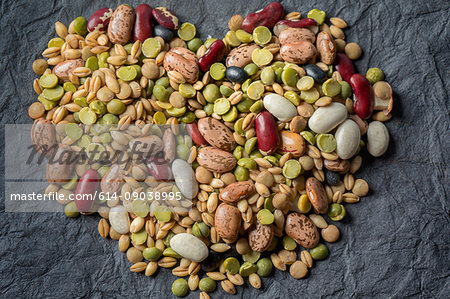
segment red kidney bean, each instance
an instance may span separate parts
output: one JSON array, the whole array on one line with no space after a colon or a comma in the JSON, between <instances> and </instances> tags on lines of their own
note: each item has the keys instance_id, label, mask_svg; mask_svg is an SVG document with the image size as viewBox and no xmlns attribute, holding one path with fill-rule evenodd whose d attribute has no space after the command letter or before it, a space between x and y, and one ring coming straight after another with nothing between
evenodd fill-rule
<instances>
[{"instance_id":1,"label":"red kidney bean","mask_svg":"<svg viewBox=\"0 0 450 299\"><path fill-rule=\"evenodd\" d=\"M198 126L196 122L194 120L194 122L187 124L187 129L188 133L191 137L195 144L199 146L205 146L208 144L204 137L201 134L198 128Z\"/></svg>"},{"instance_id":2,"label":"red kidney bean","mask_svg":"<svg viewBox=\"0 0 450 299\"><path fill-rule=\"evenodd\" d=\"M354 96L355 96L354 103L353 107L355 112L360 118L365 119L369 118L372 115L374 103L374 94L370 83L364 75L358 74L351 75L350 82L349 82L353 90Z\"/></svg>"},{"instance_id":3,"label":"red kidney bean","mask_svg":"<svg viewBox=\"0 0 450 299\"><path fill-rule=\"evenodd\" d=\"M226 47L222 40L218 39L212 43L204 55L199 59L198 64L200 68L203 72L207 72L212 64L223 59L225 53Z\"/></svg>"},{"instance_id":4,"label":"red kidney bean","mask_svg":"<svg viewBox=\"0 0 450 299\"><path fill-rule=\"evenodd\" d=\"M244 20L242 24L242 29L248 32L248 33L252 33L255 28L259 26L265 26L271 28L283 17L284 13L283 7L280 3L276 2L272 2L263 9L254 13L249 14Z\"/></svg>"},{"instance_id":5,"label":"red kidney bean","mask_svg":"<svg viewBox=\"0 0 450 299\"><path fill-rule=\"evenodd\" d=\"M350 78L355 72L354 65L353 67L353 62L349 59L347 55L342 53L337 53L335 61L336 70L340 73L342 77L346 82L350 83Z\"/></svg>"},{"instance_id":6,"label":"red kidney bean","mask_svg":"<svg viewBox=\"0 0 450 299\"><path fill-rule=\"evenodd\" d=\"M110 8L106 7L107 8L102 8L96 11L89 19L87 24L87 28L89 32L97 31L102 32L106 32L111 17L114 11Z\"/></svg>"},{"instance_id":7,"label":"red kidney bean","mask_svg":"<svg viewBox=\"0 0 450 299\"><path fill-rule=\"evenodd\" d=\"M167 181L171 179L172 179L172 172L170 167L164 159L155 157L153 158L148 160L146 164L146 165L149 170L151 174L156 180L163 181Z\"/></svg>"},{"instance_id":8,"label":"red kidney bean","mask_svg":"<svg viewBox=\"0 0 450 299\"><path fill-rule=\"evenodd\" d=\"M93 208L95 201L94 195L95 195L97 189L101 182L101 178L97 171L93 169L89 169L83 174L79 180L75 193L75 198L74 200L77 207L80 212L93 212Z\"/></svg>"},{"instance_id":9,"label":"red kidney bean","mask_svg":"<svg viewBox=\"0 0 450 299\"><path fill-rule=\"evenodd\" d=\"M180 22L178 18L169 10L165 7L160 7L153 9L152 13L157 22L164 27L168 29L174 30L175 29L179 29L180 26Z\"/></svg>"},{"instance_id":10,"label":"red kidney bean","mask_svg":"<svg viewBox=\"0 0 450 299\"><path fill-rule=\"evenodd\" d=\"M281 20L276 23L273 28L273 30L274 34L278 36L280 32L287 28L291 27L292 28L312 28L313 26L317 26L317 22L314 19L310 18L304 18L306 19L296 20Z\"/></svg>"},{"instance_id":11,"label":"red kidney bean","mask_svg":"<svg viewBox=\"0 0 450 299\"><path fill-rule=\"evenodd\" d=\"M141 40L139 41L144 42L148 38L152 36L153 27L152 24L152 9L149 5L145 4L140 4L135 10L136 17L133 32L134 41Z\"/></svg>"},{"instance_id":12,"label":"red kidney bean","mask_svg":"<svg viewBox=\"0 0 450 299\"><path fill-rule=\"evenodd\" d=\"M274 118L270 112L266 111L262 111L256 118L254 123L255 127L258 144L258 148L263 154L268 155L274 153L277 149L279 142L279 138L278 129L276 124Z\"/></svg>"}]
</instances>

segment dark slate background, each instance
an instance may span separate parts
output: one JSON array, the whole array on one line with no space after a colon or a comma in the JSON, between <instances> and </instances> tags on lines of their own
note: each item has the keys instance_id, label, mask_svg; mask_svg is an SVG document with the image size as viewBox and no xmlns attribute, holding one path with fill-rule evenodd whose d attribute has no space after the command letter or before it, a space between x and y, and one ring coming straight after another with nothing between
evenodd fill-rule
<instances>
[{"instance_id":1,"label":"dark slate background","mask_svg":"<svg viewBox=\"0 0 450 299\"><path fill-rule=\"evenodd\" d=\"M382 158L367 160L356 176L368 180L372 192L358 204L346 206L348 212L345 220L338 223L343 238L337 243L328 245L332 253L327 260L316 263L306 279L298 281L279 271L272 277L263 279L263 289L255 290L248 286L238 287L237 298L259 297L263 298L370 297L403 297L442 298L450 296L450 215L449 187L450 145L449 120L450 50L449 23L450 5L449 1L387 1L305 1L281 1L286 11L300 11L304 16L312 7L325 10L328 16L340 16L351 26L345 31L348 41L359 42L365 53L356 64L357 70L363 74L370 67L380 67L395 91L394 118L387 123L391 137L390 149ZM171 284L175 278L167 271L160 271L155 279L128 271L130 264L123 253L118 252L117 241L100 239L97 230L98 215L68 220L63 213L4 213L4 147L2 147L0 238L0 296L4 298L23 297L39 298L88 297L139 297L162 298L171 297ZM115 7L123 1L64 0L60 1L27 1L1 0L0 5L0 107L1 137L3 144L5 124L31 122L27 115L27 106L37 99L32 88L33 73L31 67L32 61L39 57L49 39L55 36L53 24L59 20L66 24L79 15L88 18L96 9L107 6ZM235 13L245 15L265 6L269 1L161 1L148 2L152 7L167 6L177 14L181 20L195 23L203 40L209 35L222 38L227 30L228 19ZM228 294L220 290L211 294L213 298L225 298ZM189 298L198 298L198 291L189 293ZM127 1L135 7L142 2Z\"/></svg>"}]
</instances>

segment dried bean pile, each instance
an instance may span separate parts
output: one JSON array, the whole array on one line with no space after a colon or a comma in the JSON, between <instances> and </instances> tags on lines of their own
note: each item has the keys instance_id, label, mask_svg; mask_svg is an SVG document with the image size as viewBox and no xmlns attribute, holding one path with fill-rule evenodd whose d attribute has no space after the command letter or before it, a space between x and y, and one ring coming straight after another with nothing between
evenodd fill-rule
<instances>
[{"instance_id":1,"label":"dried bean pile","mask_svg":"<svg viewBox=\"0 0 450 299\"><path fill-rule=\"evenodd\" d=\"M117 240L119 248L132 264L130 270L152 276L159 267L172 269L172 273L180 278L173 282L172 291L176 296L184 296L191 290L201 289L200 298L206 298L220 285L227 293L236 294L236 286L244 284L245 276L254 288L262 287L261 277L270 276L274 267L298 279L304 278L314 262L328 257L327 243L339 241L340 231L333 223L346 217L345 204L355 204L370 191L367 182L354 176L363 162L359 152L366 150L374 157L382 156L388 147L389 135L383 122L390 119L393 105L392 89L379 68L368 69L366 76L356 73L352 62L363 53L358 44L345 42L346 21L330 17L331 26L325 22L325 12L313 8L304 19L299 12L285 13L281 4L275 2L244 18L239 15L232 16L228 25L230 30L223 39L210 38L204 42L196 37L196 27L190 23L183 23L165 7L153 8L144 3L135 9L127 5L97 10L89 19L78 17L67 27L60 22L55 23L56 34L42 54L47 59L37 59L33 64L33 71L40 76L33 85L39 99L29 107L29 116L36 120L31 136L38 149L59 143L57 154L66 148L88 156L95 163L78 165L73 172L67 165L48 166L47 177L50 184L45 192L59 192L67 197L61 201L69 218L92 213L93 208L103 217L97 226L101 237ZM164 153L165 164L136 160L126 165L102 165L94 147L102 152L121 150L126 154L137 141L152 146L154 151ZM155 198L132 197L145 191L179 193L192 201L192 206L161 205ZM71 194L94 194L98 190L122 196L113 200L89 202L67 200ZM178 138L179 126L187 129L189 138ZM183 173L194 180L187 189ZM97 125L113 125L104 131Z\"/></svg>"}]
</instances>

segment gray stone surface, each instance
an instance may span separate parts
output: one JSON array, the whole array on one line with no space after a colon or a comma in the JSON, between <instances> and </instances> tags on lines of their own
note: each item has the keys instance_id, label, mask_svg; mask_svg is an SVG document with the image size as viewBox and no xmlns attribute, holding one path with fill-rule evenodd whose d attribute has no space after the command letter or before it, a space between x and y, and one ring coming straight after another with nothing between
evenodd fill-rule
<instances>
[{"instance_id":1,"label":"gray stone surface","mask_svg":"<svg viewBox=\"0 0 450 299\"><path fill-rule=\"evenodd\" d=\"M392 120L387 123L391 136L391 144L386 155L377 159L368 158L356 176L367 180L373 191L358 204L346 206L348 212L344 221L337 223L342 233L341 241L328 245L332 253L327 260L316 263L305 280L298 281L279 271L272 277L263 279L263 289L255 290L248 286L238 288L236 298L259 298L378 297L402 297L445 298L450 296L450 212L449 187L450 145L449 122L450 50L449 23L450 3L446 1L342 1L281 1L286 11L300 11L304 16L312 8L325 9L328 15L343 17L351 27L345 31L348 41L359 42L365 54L355 65L362 74L370 67L381 67L395 91L395 106ZM173 277L169 271L160 271L155 279L129 272L130 265L125 256L117 250L117 241L100 239L97 230L98 215L68 220L62 213L4 213L4 149L2 145L0 155L2 159L0 225L0 297L58 298L73 297L107 298L118 297L170 298ZM4 125L11 123L29 123L27 108L36 98L32 88L33 73L30 65L45 48L48 40L55 36L53 24L59 20L66 24L79 15L89 17L96 9L109 5L114 7L122 1L63 0L59 1L24 1L2 0L0 4L0 109L0 141L4 142ZM150 6L167 6L183 20L196 24L201 37L225 35L229 17L237 13L245 15L266 5L269 1L184 1L149 1ZM220 290L212 294L212 298L225 298L229 295ZM188 298L198 298L198 291L189 293ZM127 1L135 7L142 2Z\"/></svg>"}]
</instances>

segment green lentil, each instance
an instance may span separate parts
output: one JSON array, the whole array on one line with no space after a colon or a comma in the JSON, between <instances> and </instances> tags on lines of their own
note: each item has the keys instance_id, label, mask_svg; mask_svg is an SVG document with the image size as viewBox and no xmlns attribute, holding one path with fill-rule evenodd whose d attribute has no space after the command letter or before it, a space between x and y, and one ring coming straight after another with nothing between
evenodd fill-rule
<instances>
[{"instance_id":1,"label":"green lentil","mask_svg":"<svg viewBox=\"0 0 450 299\"><path fill-rule=\"evenodd\" d=\"M273 68L271 67L265 67L262 71L260 75L261 81L266 85L272 85L275 81L275 72Z\"/></svg>"},{"instance_id":2,"label":"green lentil","mask_svg":"<svg viewBox=\"0 0 450 299\"><path fill-rule=\"evenodd\" d=\"M102 53L98 55L98 63L100 68L107 68L109 64L108 65L107 59L110 55L109 56L109 52L102 52Z\"/></svg>"},{"instance_id":3,"label":"green lentil","mask_svg":"<svg viewBox=\"0 0 450 299\"><path fill-rule=\"evenodd\" d=\"M265 45L271 41L272 35L271 31L266 27L264 26L257 26L253 31L253 39L257 44L261 45Z\"/></svg>"},{"instance_id":4,"label":"green lentil","mask_svg":"<svg viewBox=\"0 0 450 299\"><path fill-rule=\"evenodd\" d=\"M97 121L97 115L94 111L87 107L83 107L79 112L79 117L81 122L88 125L93 124Z\"/></svg>"},{"instance_id":5,"label":"green lentil","mask_svg":"<svg viewBox=\"0 0 450 299\"><path fill-rule=\"evenodd\" d=\"M162 254L164 255L162 256L171 257L178 258L182 258L179 254L175 252L172 248L169 247L165 249Z\"/></svg>"},{"instance_id":6,"label":"green lentil","mask_svg":"<svg viewBox=\"0 0 450 299\"><path fill-rule=\"evenodd\" d=\"M93 100L89 105L90 109L96 113L98 115L102 115L106 113L107 112L107 108L105 104L102 102L98 100Z\"/></svg>"},{"instance_id":7,"label":"green lentil","mask_svg":"<svg viewBox=\"0 0 450 299\"><path fill-rule=\"evenodd\" d=\"M66 82L63 84L63 88L65 92L76 92L77 89L75 85L71 82Z\"/></svg>"},{"instance_id":8,"label":"green lentil","mask_svg":"<svg viewBox=\"0 0 450 299\"><path fill-rule=\"evenodd\" d=\"M43 97L48 100L51 101L55 101L53 102L59 101L64 94L64 89L59 85L54 86L56 87L50 88L45 88L42 92Z\"/></svg>"},{"instance_id":9,"label":"green lentil","mask_svg":"<svg viewBox=\"0 0 450 299\"><path fill-rule=\"evenodd\" d=\"M283 167L283 174L286 178L293 179L294 179L300 175L302 169L300 164L298 160L291 159L286 162Z\"/></svg>"},{"instance_id":10,"label":"green lentil","mask_svg":"<svg viewBox=\"0 0 450 299\"><path fill-rule=\"evenodd\" d=\"M189 111L185 113L180 119L183 123L191 123L195 120L196 116L195 115L192 111Z\"/></svg>"},{"instance_id":11,"label":"green lentil","mask_svg":"<svg viewBox=\"0 0 450 299\"><path fill-rule=\"evenodd\" d=\"M264 66L269 64L273 59L273 55L269 50L265 49L255 49L252 53L252 60L256 65L260 66Z\"/></svg>"},{"instance_id":12,"label":"green lentil","mask_svg":"<svg viewBox=\"0 0 450 299\"><path fill-rule=\"evenodd\" d=\"M234 257L229 257L225 259L223 263L223 266L227 272L231 274L235 274L239 272L240 268L240 264L238 260Z\"/></svg>"},{"instance_id":13,"label":"green lentil","mask_svg":"<svg viewBox=\"0 0 450 299\"><path fill-rule=\"evenodd\" d=\"M85 67L87 67L93 71L98 70L99 66L98 62L98 58L96 56L92 56L88 58L85 63Z\"/></svg>"},{"instance_id":14,"label":"green lentil","mask_svg":"<svg viewBox=\"0 0 450 299\"><path fill-rule=\"evenodd\" d=\"M242 257L245 263L246 262L251 263L255 263L259 260L261 253L256 251L252 251L248 253L242 256Z\"/></svg>"},{"instance_id":15,"label":"green lentil","mask_svg":"<svg viewBox=\"0 0 450 299\"><path fill-rule=\"evenodd\" d=\"M270 252L271 251L275 250L276 246L277 248L278 242L278 238L274 237L273 238L271 242L271 243L266 251Z\"/></svg>"},{"instance_id":16,"label":"green lentil","mask_svg":"<svg viewBox=\"0 0 450 299\"><path fill-rule=\"evenodd\" d=\"M239 274L243 277L247 277L251 274L256 272L257 271L257 267L255 264L248 262L244 262L241 266L239 270Z\"/></svg>"},{"instance_id":17,"label":"green lentil","mask_svg":"<svg viewBox=\"0 0 450 299\"><path fill-rule=\"evenodd\" d=\"M299 80L297 71L293 68L291 67L289 67L282 71L281 78L283 83L289 86L296 86L298 80Z\"/></svg>"},{"instance_id":18,"label":"green lentil","mask_svg":"<svg viewBox=\"0 0 450 299\"><path fill-rule=\"evenodd\" d=\"M372 85L379 81L383 81L385 76L382 70L378 68L371 68L367 70L366 77Z\"/></svg>"},{"instance_id":19,"label":"green lentil","mask_svg":"<svg viewBox=\"0 0 450 299\"><path fill-rule=\"evenodd\" d=\"M166 206L157 206L155 209L154 214L157 219L158 220L162 222L168 222L170 221L172 217L172 213L170 209Z\"/></svg>"},{"instance_id":20,"label":"green lentil","mask_svg":"<svg viewBox=\"0 0 450 299\"><path fill-rule=\"evenodd\" d=\"M300 103L300 97L297 92L293 91L286 91L283 96L296 106L298 106Z\"/></svg>"},{"instance_id":21,"label":"green lentil","mask_svg":"<svg viewBox=\"0 0 450 299\"><path fill-rule=\"evenodd\" d=\"M77 17L74 21L74 28L76 33L80 35L85 35L87 32L87 21L84 17L80 16L81 17Z\"/></svg>"},{"instance_id":22,"label":"green lentil","mask_svg":"<svg viewBox=\"0 0 450 299\"><path fill-rule=\"evenodd\" d=\"M330 205L328 212L328 216L329 216L331 220L336 221L342 220L344 217L346 213L345 207L343 205L336 203L334 203Z\"/></svg>"},{"instance_id":23,"label":"green lentil","mask_svg":"<svg viewBox=\"0 0 450 299\"><path fill-rule=\"evenodd\" d=\"M250 99L247 95L243 95L243 97L242 99L236 106L239 112L243 113L247 113L250 111L250 107L253 105L254 101Z\"/></svg>"},{"instance_id":24,"label":"green lentil","mask_svg":"<svg viewBox=\"0 0 450 299\"><path fill-rule=\"evenodd\" d=\"M79 125L72 123L70 123L66 125L65 128L66 135L70 138L75 141L79 139L80 139L83 134L83 129L78 126Z\"/></svg>"},{"instance_id":25,"label":"green lentil","mask_svg":"<svg viewBox=\"0 0 450 299\"><path fill-rule=\"evenodd\" d=\"M169 231L169 232L164 239L164 241L163 241L165 245L165 246L169 247L170 246L170 242L173 236L175 236L175 234L171 231Z\"/></svg>"},{"instance_id":26,"label":"green lentil","mask_svg":"<svg viewBox=\"0 0 450 299\"><path fill-rule=\"evenodd\" d=\"M84 97L78 97L74 99L74 103L82 107L88 107L87 99Z\"/></svg>"},{"instance_id":27,"label":"green lentil","mask_svg":"<svg viewBox=\"0 0 450 299\"><path fill-rule=\"evenodd\" d=\"M42 75L39 80L39 85L40 85L44 88L53 88L57 86L59 78L54 74L45 74L47 75Z\"/></svg>"},{"instance_id":28,"label":"green lentil","mask_svg":"<svg viewBox=\"0 0 450 299\"><path fill-rule=\"evenodd\" d=\"M257 144L257 137L253 137L249 139L245 142L244 148L246 153L249 154L251 153Z\"/></svg>"},{"instance_id":29,"label":"green lentil","mask_svg":"<svg viewBox=\"0 0 450 299\"><path fill-rule=\"evenodd\" d=\"M185 41L189 41L193 39L195 37L196 33L196 28L193 24L186 22L187 23L183 23L178 30L178 35L181 39Z\"/></svg>"},{"instance_id":30,"label":"green lentil","mask_svg":"<svg viewBox=\"0 0 450 299\"><path fill-rule=\"evenodd\" d=\"M203 44L203 42L198 38L193 38L187 43L188 49L194 52L198 52L197 51Z\"/></svg>"},{"instance_id":31,"label":"green lentil","mask_svg":"<svg viewBox=\"0 0 450 299\"><path fill-rule=\"evenodd\" d=\"M101 167L96 171L99 173L100 177L104 177L109 170L111 168L107 166L103 166Z\"/></svg>"},{"instance_id":32,"label":"green lentil","mask_svg":"<svg viewBox=\"0 0 450 299\"><path fill-rule=\"evenodd\" d=\"M283 243L283 248L287 250L291 250L291 251L296 249L297 245L297 242L296 244L295 240L288 236L284 236L282 243Z\"/></svg>"},{"instance_id":33,"label":"green lentil","mask_svg":"<svg viewBox=\"0 0 450 299\"><path fill-rule=\"evenodd\" d=\"M64 39L58 37L56 38L52 38L48 43L48 48L55 47L61 48L64 44L65 43Z\"/></svg>"},{"instance_id":34,"label":"green lentil","mask_svg":"<svg viewBox=\"0 0 450 299\"><path fill-rule=\"evenodd\" d=\"M253 40L253 35L241 29L239 29L236 31L236 35L237 39L243 43L251 43Z\"/></svg>"},{"instance_id":35,"label":"green lentil","mask_svg":"<svg viewBox=\"0 0 450 299\"><path fill-rule=\"evenodd\" d=\"M226 35L225 34L225 39L228 45L233 46L231 47L236 47L240 45L241 43L242 42L238 39L235 31L228 31Z\"/></svg>"},{"instance_id":36,"label":"green lentil","mask_svg":"<svg viewBox=\"0 0 450 299\"><path fill-rule=\"evenodd\" d=\"M267 209L261 209L257 214L257 218L261 224L265 225L269 225L273 223L274 221L274 215Z\"/></svg>"},{"instance_id":37,"label":"green lentil","mask_svg":"<svg viewBox=\"0 0 450 299\"><path fill-rule=\"evenodd\" d=\"M335 137L331 134L318 134L316 137L316 143L318 147L321 151L329 153L334 151L335 149L336 151L337 143Z\"/></svg>"},{"instance_id":38,"label":"green lentil","mask_svg":"<svg viewBox=\"0 0 450 299\"><path fill-rule=\"evenodd\" d=\"M312 132L308 131L304 131L300 132L300 134L306 141L312 145L314 145L316 140L315 136Z\"/></svg>"},{"instance_id":39,"label":"green lentil","mask_svg":"<svg viewBox=\"0 0 450 299\"><path fill-rule=\"evenodd\" d=\"M324 95L332 97L339 95L341 92L341 84L339 84L339 82L332 78L331 78L327 80L322 84L322 90L324 94Z\"/></svg>"},{"instance_id":40,"label":"green lentil","mask_svg":"<svg viewBox=\"0 0 450 299\"><path fill-rule=\"evenodd\" d=\"M312 104L319 99L320 95L318 91L318 90L314 87L310 89L305 91L301 91L300 96L301 99L307 103Z\"/></svg>"},{"instance_id":41,"label":"green lentil","mask_svg":"<svg viewBox=\"0 0 450 299\"><path fill-rule=\"evenodd\" d=\"M108 125L115 125L119 123L119 118L113 114L107 113L102 117L103 122Z\"/></svg>"},{"instance_id":42,"label":"green lentil","mask_svg":"<svg viewBox=\"0 0 450 299\"><path fill-rule=\"evenodd\" d=\"M188 283L185 279L181 278L175 280L172 285L172 292L175 296L179 297L183 297L187 295L189 290Z\"/></svg>"},{"instance_id":43,"label":"green lentil","mask_svg":"<svg viewBox=\"0 0 450 299\"><path fill-rule=\"evenodd\" d=\"M325 259L328 255L328 249L325 244L319 243L318 245L310 250L310 254L313 259L316 260L321 260Z\"/></svg>"},{"instance_id":44,"label":"green lentil","mask_svg":"<svg viewBox=\"0 0 450 299\"><path fill-rule=\"evenodd\" d=\"M131 240L132 240L134 244L141 245L145 243L147 239L147 233L145 229L142 229L138 232L132 233L131 236Z\"/></svg>"},{"instance_id":45,"label":"green lentil","mask_svg":"<svg viewBox=\"0 0 450 299\"><path fill-rule=\"evenodd\" d=\"M253 76L254 75L259 71L259 67L255 64L254 63L251 63L247 64L244 68L244 69L249 76Z\"/></svg>"},{"instance_id":46,"label":"green lentil","mask_svg":"<svg viewBox=\"0 0 450 299\"><path fill-rule=\"evenodd\" d=\"M153 94L157 100L164 102L168 102L170 94L163 85L155 85L153 89Z\"/></svg>"},{"instance_id":47,"label":"green lentil","mask_svg":"<svg viewBox=\"0 0 450 299\"><path fill-rule=\"evenodd\" d=\"M183 144L179 144L176 149L177 155L180 159L186 160L188 159L190 154L190 150L187 146Z\"/></svg>"},{"instance_id":48,"label":"green lentil","mask_svg":"<svg viewBox=\"0 0 450 299\"><path fill-rule=\"evenodd\" d=\"M148 203L146 201L142 200L134 200L132 203L131 208L133 213L139 217L145 218L148 214L150 212L150 208Z\"/></svg>"},{"instance_id":49,"label":"green lentil","mask_svg":"<svg viewBox=\"0 0 450 299\"><path fill-rule=\"evenodd\" d=\"M311 210L311 204L307 196L307 195L304 194L300 196L297 204L300 211L301 212L306 214L307 213Z\"/></svg>"},{"instance_id":50,"label":"green lentil","mask_svg":"<svg viewBox=\"0 0 450 299\"><path fill-rule=\"evenodd\" d=\"M345 99L349 98L352 94L352 90L350 84L345 81L342 81L338 83L341 85L341 92L340 94L341 98Z\"/></svg>"},{"instance_id":51,"label":"green lentil","mask_svg":"<svg viewBox=\"0 0 450 299\"><path fill-rule=\"evenodd\" d=\"M314 19L317 23L318 25L322 25L325 20L326 14L325 12L318 9L313 9L309 11L307 15L308 17Z\"/></svg>"},{"instance_id":52,"label":"green lentil","mask_svg":"<svg viewBox=\"0 0 450 299\"><path fill-rule=\"evenodd\" d=\"M150 58L154 58L160 53L162 46L159 40L155 38L149 38L145 40L142 45L142 53L145 57Z\"/></svg>"},{"instance_id":53,"label":"green lentil","mask_svg":"<svg viewBox=\"0 0 450 299\"><path fill-rule=\"evenodd\" d=\"M247 90L247 94L249 98L253 100L257 100L261 98L265 91L264 85L263 85L261 81L255 81L250 84Z\"/></svg>"},{"instance_id":54,"label":"green lentil","mask_svg":"<svg viewBox=\"0 0 450 299\"><path fill-rule=\"evenodd\" d=\"M209 103L203 107L203 109L205 112L207 116L208 116L212 115L214 107L214 104L213 103Z\"/></svg>"},{"instance_id":55,"label":"green lentil","mask_svg":"<svg viewBox=\"0 0 450 299\"><path fill-rule=\"evenodd\" d=\"M207 293L212 292L216 289L217 286L216 281L209 277L204 277L206 278L202 278L199 282L199 286L198 286L200 290Z\"/></svg>"},{"instance_id":56,"label":"green lentil","mask_svg":"<svg viewBox=\"0 0 450 299\"><path fill-rule=\"evenodd\" d=\"M232 106L230 110L226 113L222 115L222 120L226 122L232 122L236 120L238 115L238 111L236 107L234 106Z\"/></svg>"},{"instance_id":57,"label":"green lentil","mask_svg":"<svg viewBox=\"0 0 450 299\"><path fill-rule=\"evenodd\" d=\"M124 81L130 81L134 80L137 76L137 71L135 67L131 66L121 66L118 71L118 78Z\"/></svg>"},{"instance_id":58,"label":"green lentil","mask_svg":"<svg viewBox=\"0 0 450 299\"><path fill-rule=\"evenodd\" d=\"M255 150L251 152L249 156L252 159L261 158L264 156L258 151L260 150L256 149Z\"/></svg>"},{"instance_id":59,"label":"green lentil","mask_svg":"<svg viewBox=\"0 0 450 299\"><path fill-rule=\"evenodd\" d=\"M225 98L219 98L221 99L217 99L214 103L214 113L219 114L217 115L222 115L226 113L230 110L231 105L229 100Z\"/></svg>"},{"instance_id":60,"label":"green lentil","mask_svg":"<svg viewBox=\"0 0 450 299\"><path fill-rule=\"evenodd\" d=\"M253 159L249 158L242 158L237 161L238 165L239 165L248 169L256 169L256 163Z\"/></svg>"},{"instance_id":61,"label":"green lentil","mask_svg":"<svg viewBox=\"0 0 450 299\"><path fill-rule=\"evenodd\" d=\"M226 69L225 65L219 62L215 62L217 63L212 64L210 68L210 76L215 80L221 80L225 77Z\"/></svg>"},{"instance_id":62,"label":"green lentil","mask_svg":"<svg viewBox=\"0 0 450 299\"><path fill-rule=\"evenodd\" d=\"M66 216L70 218L74 218L80 215L79 210L78 210L74 201L71 201L71 202L66 205L65 204L64 211Z\"/></svg>"},{"instance_id":63,"label":"green lentil","mask_svg":"<svg viewBox=\"0 0 450 299\"><path fill-rule=\"evenodd\" d=\"M123 102L118 99L114 99L107 103L107 111L112 114L117 115L121 114L122 113L126 110L126 106Z\"/></svg>"},{"instance_id":64,"label":"green lentil","mask_svg":"<svg viewBox=\"0 0 450 299\"><path fill-rule=\"evenodd\" d=\"M200 238L205 237L205 238L209 237L210 233L210 228L203 222L196 222L192 227L192 231L194 235Z\"/></svg>"},{"instance_id":65,"label":"green lentil","mask_svg":"<svg viewBox=\"0 0 450 299\"><path fill-rule=\"evenodd\" d=\"M62 188L66 190L72 190L77 186L78 182L78 176L76 175L74 176L66 183L62 185Z\"/></svg>"},{"instance_id":66,"label":"green lentil","mask_svg":"<svg viewBox=\"0 0 450 299\"><path fill-rule=\"evenodd\" d=\"M219 87L215 84L210 83L203 88L203 95L206 101L210 103L214 103L214 101L220 97L220 94Z\"/></svg>"},{"instance_id":67,"label":"green lentil","mask_svg":"<svg viewBox=\"0 0 450 299\"><path fill-rule=\"evenodd\" d=\"M234 149L233 154L233 156L238 160L240 160L242 158L244 149L243 148L242 146L238 146Z\"/></svg>"},{"instance_id":68,"label":"green lentil","mask_svg":"<svg viewBox=\"0 0 450 299\"><path fill-rule=\"evenodd\" d=\"M212 43L218 39L214 38L208 38L205 42L204 44L206 48L209 48Z\"/></svg>"},{"instance_id":69,"label":"green lentil","mask_svg":"<svg viewBox=\"0 0 450 299\"><path fill-rule=\"evenodd\" d=\"M105 144L110 144L113 140L111 134L107 132L104 133L99 136L102 143Z\"/></svg>"},{"instance_id":70,"label":"green lentil","mask_svg":"<svg viewBox=\"0 0 450 299\"><path fill-rule=\"evenodd\" d=\"M227 97L231 96L231 94L235 91L229 87L225 85L221 85L219 89L221 94L225 97Z\"/></svg>"},{"instance_id":71,"label":"green lentil","mask_svg":"<svg viewBox=\"0 0 450 299\"><path fill-rule=\"evenodd\" d=\"M242 83L241 88L241 89L243 92L247 92L247 90L252 81L250 78L246 80Z\"/></svg>"},{"instance_id":72,"label":"green lentil","mask_svg":"<svg viewBox=\"0 0 450 299\"><path fill-rule=\"evenodd\" d=\"M82 148L87 148L87 147L92 141L90 136L88 135L84 135L78 140L77 144Z\"/></svg>"},{"instance_id":73,"label":"green lentil","mask_svg":"<svg viewBox=\"0 0 450 299\"><path fill-rule=\"evenodd\" d=\"M258 114L263 108L263 101L261 100L257 100L259 101L254 102L252 106L250 108L250 112L255 113L253 114Z\"/></svg>"},{"instance_id":74,"label":"green lentil","mask_svg":"<svg viewBox=\"0 0 450 299\"><path fill-rule=\"evenodd\" d=\"M238 165L235 169L234 171L234 175L235 175L237 181L244 181L248 180L249 176L249 171L248 169Z\"/></svg>"},{"instance_id":75,"label":"green lentil","mask_svg":"<svg viewBox=\"0 0 450 299\"><path fill-rule=\"evenodd\" d=\"M195 96L196 95L196 91L192 85L191 84L183 83L179 85L179 90L178 90L181 95L185 98L191 98Z\"/></svg>"},{"instance_id":76,"label":"green lentil","mask_svg":"<svg viewBox=\"0 0 450 299\"><path fill-rule=\"evenodd\" d=\"M296 85L299 90L301 91L305 91L311 89L314 85L314 80L312 77L308 76L303 76L305 77L300 78Z\"/></svg>"},{"instance_id":77,"label":"green lentil","mask_svg":"<svg viewBox=\"0 0 450 299\"><path fill-rule=\"evenodd\" d=\"M265 197L264 204L264 209L266 209L270 211L271 212L273 212L275 209L272 202L272 197L267 197L266 199Z\"/></svg>"},{"instance_id":78,"label":"green lentil","mask_svg":"<svg viewBox=\"0 0 450 299\"><path fill-rule=\"evenodd\" d=\"M234 131L239 134L242 135L244 134L244 129L243 131L242 126L244 118L241 118L237 120L234 124Z\"/></svg>"},{"instance_id":79,"label":"green lentil","mask_svg":"<svg viewBox=\"0 0 450 299\"><path fill-rule=\"evenodd\" d=\"M273 265L270 259L268 258L263 258L259 260L256 265L257 267L257 274L262 277L266 277L270 275L273 269Z\"/></svg>"},{"instance_id":80,"label":"green lentil","mask_svg":"<svg viewBox=\"0 0 450 299\"><path fill-rule=\"evenodd\" d=\"M274 165L278 165L278 159L276 157L272 156L266 156L263 158L267 160Z\"/></svg>"}]
</instances>

